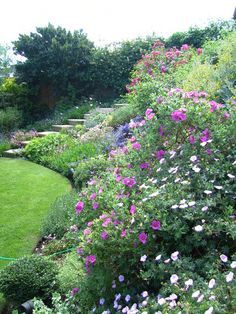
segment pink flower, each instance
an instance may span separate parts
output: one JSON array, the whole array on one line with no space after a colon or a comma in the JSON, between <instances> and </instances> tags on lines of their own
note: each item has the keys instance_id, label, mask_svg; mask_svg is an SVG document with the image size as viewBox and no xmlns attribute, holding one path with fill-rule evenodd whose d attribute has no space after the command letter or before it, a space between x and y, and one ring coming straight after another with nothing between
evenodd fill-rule
<instances>
[{"instance_id":1,"label":"pink flower","mask_svg":"<svg viewBox=\"0 0 236 314\"><path fill-rule=\"evenodd\" d=\"M139 234L139 241L143 244L145 244L147 242L148 236L146 233L143 232Z\"/></svg>"},{"instance_id":2,"label":"pink flower","mask_svg":"<svg viewBox=\"0 0 236 314\"><path fill-rule=\"evenodd\" d=\"M166 73L167 69L165 66L161 66L161 73Z\"/></svg>"},{"instance_id":3,"label":"pink flower","mask_svg":"<svg viewBox=\"0 0 236 314\"><path fill-rule=\"evenodd\" d=\"M230 114L226 112L225 112L223 116L226 120L227 119L230 118Z\"/></svg>"},{"instance_id":4,"label":"pink flower","mask_svg":"<svg viewBox=\"0 0 236 314\"><path fill-rule=\"evenodd\" d=\"M154 230L160 230L161 226L161 225L160 221L157 220L153 220L151 224L151 228Z\"/></svg>"},{"instance_id":5,"label":"pink flower","mask_svg":"<svg viewBox=\"0 0 236 314\"><path fill-rule=\"evenodd\" d=\"M197 48L197 53L199 56L202 52L202 48Z\"/></svg>"},{"instance_id":6,"label":"pink flower","mask_svg":"<svg viewBox=\"0 0 236 314\"><path fill-rule=\"evenodd\" d=\"M107 240L109 236L107 232L106 231L102 231L101 234L102 241L103 240Z\"/></svg>"},{"instance_id":7,"label":"pink flower","mask_svg":"<svg viewBox=\"0 0 236 314\"><path fill-rule=\"evenodd\" d=\"M122 230L121 234L121 238L122 238L126 237L127 233L125 229L123 230Z\"/></svg>"},{"instance_id":8,"label":"pink flower","mask_svg":"<svg viewBox=\"0 0 236 314\"><path fill-rule=\"evenodd\" d=\"M136 141L135 135L134 137L133 135L130 139L131 144L132 143Z\"/></svg>"},{"instance_id":9,"label":"pink flower","mask_svg":"<svg viewBox=\"0 0 236 314\"><path fill-rule=\"evenodd\" d=\"M130 214L133 215L135 214L136 210L136 206L135 205L131 205L130 210Z\"/></svg>"},{"instance_id":10,"label":"pink flower","mask_svg":"<svg viewBox=\"0 0 236 314\"><path fill-rule=\"evenodd\" d=\"M88 228L84 230L83 233L84 235L88 235L91 234L91 230Z\"/></svg>"},{"instance_id":11,"label":"pink flower","mask_svg":"<svg viewBox=\"0 0 236 314\"><path fill-rule=\"evenodd\" d=\"M71 292L71 295L72 297L79 292L79 288L75 287L77 288L73 288Z\"/></svg>"},{"instance_id":12,"label":"pink flower","mask_svg":"<svg viewBox=\"0 0 236 314\"><path fill-rule=\"evenodd\" d=\"M135 150L140 150L141 146L138 142L136 142L132 144L132 148Z\"/></svg>"},{"instance_id":13,"label":"pink flower","mask_svg":"<svg viewBox=\"0 0 236 314\"><path fill-rule=\"evenodd\" d=\"M175 110L177 111L172 112L171 117L173 121L177 122L186 120L187 117L186 114L182 113L184 112L180 110Z\"/></svg>"},{"instance_id":14,"label":"pink flower","mask_svg":"<svg viewBox=\"0 0 236 314\"><path fill-rule=\"evenodd\" d=\"M208 129L206 129L202 132L203 136L201 138L200 136L200 141L203 142L207 142L208 141L210 137L210 133Z\"/></svg>"},{"instance_id":15,"label":"pink flower","mask_svg":"<svg viewBox=\"0 0 236 314\"><path fill-rule=\"evenodd\" d=\"M146 117L152 113L153 111L153 109L148 108L145 113Z\"/></svg>"},{"instance_id":16,"label":"pink flower","mask_svg":"<svg viewBox=\"0 0 236 314\"><path fill-rule=\"evenodd\" d=\"M122 182L126 187L132 188L136 183L135 179L133 178L131 178L127 177L123 179Z\"/></svg>"},{"instance_id":17,"label":"pink flower","mask_svg":"<svg viewBox=\"0 0 236 314\"><path fill-rule=\"evenodd\" d=\"M152 120L154 118L155 114L153 113L152 113L148 115L147 118L148 120Z\"/></svg>"},{"instance_id":18,"label":"pink flower","mask_svg":"<svg viewBox=\"0 0 236 314\"><path fill-rule=\"evenodd\" d=\"M76 213L79 214L81 213L84 207L84 202L80 201L76 204Z\"/></svg>"},{"instance_id":19,"label":"pink flower","mask_svg":"<svg viewBox=\"0 0 236 314\"><path fill-rule=\"evenodd\" d=\"M159 160L161 160L164 156L166 153L164 150L160 150L155 153L155 157Z\"/></svg>"},{"instance_id":20,"label":"pink flower","mask_svg":"<svg viewBox=\"0 0 236 314\"><path fill-rule=\"evenodd\" d=\"M90 197L90 200L94 200L96 198L97 194L96 193L92 193Z\"/></svg>"},{"instance_id":21,"label":"pink flower","mask_svg":"<svg viewBox=\"0 0 236 314\"><path fill-rule=\"evenodd\" d=\"M91 264L93 267L96 262L96 256L94 255L90 255L88 256L87 256L85 260L85 264L87 272L91 271L90 270L89 265Z\"/></svg>"},{"instance_id":22,"label":"pink flower","mask_svg":"<svg viewBox=\"0 0 236 314\"><path fill-rule=\"evenodd\" d=\"M182 51L186 51L189 50L189 45L187 44L183 44L181 48Z\"/></svg>"},{"instance_id":23,"label":"pink flower","mask_svg":"<svg viewBox=\"0 0 236 314\"><path fill-rule=\"evenodd\" d=\"M112 221L112 219L110 218L106 218L103 223L102 225L103 227L107 227Z\"/></svg>"}]
</instances>

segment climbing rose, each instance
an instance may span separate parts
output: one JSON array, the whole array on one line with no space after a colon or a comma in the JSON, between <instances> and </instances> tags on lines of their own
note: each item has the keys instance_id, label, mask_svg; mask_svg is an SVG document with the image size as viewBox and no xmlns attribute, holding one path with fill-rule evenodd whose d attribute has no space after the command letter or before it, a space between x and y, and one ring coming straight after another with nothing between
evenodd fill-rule
<instances>
[{"instance_id":1,"label":"climbing rose","mask_svg":"<svg viewBox=\"0 0 236 314\"><path fill-rule=\"evenodd\" d=\"M186 120L187 117L186 114L184 114L181 110L177 110L173 112L172 111L171 117L173 121L177 122Z\"/></svg>"},{"instance_id":2,"label":"climbing rose","mask_svg":"<svg viewBox=\"0 0 236 314\"><path fill-rule=\"evenodd\" d=\"M130 188L132 188L136 183L135 179L133 178L132 178L127 177L123 179L122 182L124 185Z\"/></svg>"},{"instance_id":3,"label":"climbing rose","mask_svg":"<svg viewBox=\"0 0 236 314\"><path fill-rule=\"evenodd\" d=\"M146 117L147 116L151 114L153 110L149 108L148 108L145 113Z\"/></svg>"},{"instance_id":4,"label":"climbing rose","mask_svg":"<svg viewBox=\"0 0 236 314\"><path fill-rule=\"evenodd\" d=\"M147 240L148 237L146 233L143 232L139 234L139 239L142 244L144 244L148 241Z\"/></svg>"},{"instance_id":5,"label":"climbing rose","mask_svg":"<svg viewBox=\"0 0 236 314\"><path fill-rule=\"evenodd\" d=\"M159 230L161 228L161 224L160 221L156 220L153 220L151 224L151 228L154 230Z\"/></svg>"},{"instance_id":6,"label":"climbing rose","mask_svg":"<svg viewBox=\"0 0 236 314\"><path fill-rule=\"evenodd\" d=\"M79 201L76 205L76 213L79 214L82 212L84 205L85 204L81 201Z\"/></svg>"}]
</instances>

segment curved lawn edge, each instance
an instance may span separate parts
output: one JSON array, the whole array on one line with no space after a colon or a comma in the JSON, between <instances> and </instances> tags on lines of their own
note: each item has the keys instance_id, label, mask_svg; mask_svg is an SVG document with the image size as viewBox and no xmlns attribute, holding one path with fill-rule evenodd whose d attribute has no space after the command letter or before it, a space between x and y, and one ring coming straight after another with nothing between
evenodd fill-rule
<instances>
[{"instance_id":1,"label":"curved lawn edge","mask_svg":"<svg viewBox=\"0 0 236 314\"><path fill-rule=\"evenodd\" d=\"M40 228L43 220L49 211L51 204L55 201L57 197L61 196L69 192L72 188L69 180L54 171L32 162L21 159L0 158L0 246L0 256L18 258L32 253L40 237ZM0 261L0 268L8 263L7 261Z\"/></svg>"}]
</instances>

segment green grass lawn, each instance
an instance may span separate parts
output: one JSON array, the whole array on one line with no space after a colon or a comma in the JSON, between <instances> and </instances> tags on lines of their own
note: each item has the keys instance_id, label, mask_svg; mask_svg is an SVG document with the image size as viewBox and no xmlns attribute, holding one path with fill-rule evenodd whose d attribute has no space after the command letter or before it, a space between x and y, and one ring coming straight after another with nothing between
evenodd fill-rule
<instances>
[{"instance_id":1,"label":"green grass lawn","mask_svg":"<svg viewBox=\"0 0 236 314\"><path fill-rule=\"evenodd\" d=\"M29 254L31 254L39 239L39 232L43 217L45 217L52 203L57 197L66 193L72 188L69 181L57 173L46 168L25 160L17 159L0 158L0 256L17 258ZM7 264L0 260L0 268Z\"/></svg>"}]
</instances>

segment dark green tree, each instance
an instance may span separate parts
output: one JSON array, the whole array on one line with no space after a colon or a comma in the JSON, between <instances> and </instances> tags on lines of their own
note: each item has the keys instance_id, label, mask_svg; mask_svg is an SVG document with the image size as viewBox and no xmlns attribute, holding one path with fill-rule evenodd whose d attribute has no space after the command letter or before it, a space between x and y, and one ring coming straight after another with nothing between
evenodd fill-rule
<instances>
[{"instance_id":1,"label":"dark green tree","mask_svg":"<svg viewBox=\"0 0 236 314\"><path fill-rule=\"evenodd\" d=\"M14 48L15 54L25 58L26 61L18 62L16 66L16 76L19 82L26 82L31 92L31 98L34 103L32 114L37 117L41 115L44 111L48 112L48 108L53 109L57 101L63 97L67 96L68 92L73 93L76 98L87 94L87 87L89 83L88 69L90 65L91 55L94 46L92 42L88 40L86 35L82 30L71 33L60 27L55 28L51 23L46 27L40 27L36 28L36 32L29 35L20 35L18 40L14 42Z\"/></svg>"}]
</instances>

